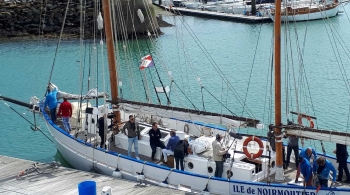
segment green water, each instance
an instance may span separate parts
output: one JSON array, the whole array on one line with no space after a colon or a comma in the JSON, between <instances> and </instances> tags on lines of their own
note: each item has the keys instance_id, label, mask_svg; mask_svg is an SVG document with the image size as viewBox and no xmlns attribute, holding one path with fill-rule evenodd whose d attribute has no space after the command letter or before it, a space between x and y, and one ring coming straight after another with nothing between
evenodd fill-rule
<instances>
[{"instance_id":1,"label":"green water","mask_svg":"<svg viewBox=\"0 0 350 195\"><path fill-rule=\"evenodd\" d=\"M268 103L270 98L269 81L271 62L272 38L273 24L246 24L191 17L169 16L162 16L165 20L178 26L177 34L172 27L160 29L165 33L161 37L154 40L155 46L143 40L139 54L135 43L127 48L131 50L130 60L134 61L133 66L125 63L126 56L118 56L125 61L120 64L120 78L123 82L123 97L129 99L140 100L145 97L138 63L140 56L148 54L147 43L151 51L161 77L165 85L171 85L167 73L170 69L175 81L197 108L203 109L201 90L196 78L200 78L203 85L209 91L236 115L249 116L237 99L236 95L240 96L250 110L253 116L261 121L266 125L271 122L268 112L272 109ZM315 113L318 127L325 129L335 129L346 132L350 130L347 126L349 107L349 95L340 70L343 66L346 73L350 75L348 54L344 53L339 40L343 40L349 49L350 25L347 13L350 12L350 6L346 5L344 13L327 21L301 22L290 26L290 37L299 37L299 44L305 46L302 60L305 66L312 102L302 94L299 103L302 112ZM6 96L28 102L30 97L35 96L42 98L45 92L45 87L48 82L56 47L56 41L8 41L0 43L0 94ZM32 131L28 122L21 118L0 101L0 154L32 160L46 162L62 159L55 147L48 139L39 132ZM92 66L92 72L99 71L98 78L94 76L92 86L98 86L102 90L103 86L102 62L107 65L106 59L103 60L100 49L98 49L98 58L101 65L97 71L89 62L89 57L81 57L81 51L91 51L89 47L80 48L78 40L62 41L57 57L51 81L57 85L63 91L71 93L80 93L80 65L79 61L83 61L86 67ZM193 34L197 37L213 60L234 88L235 93L227 90L228 86L224 83L215 69L198 46L198 42L192 41ZM206 111L229 112L204 90L203 95ZM171 96L174 105L192 108L190 103L185 103L185 98L173 84ZM19 106L9 104L28 120L33 121L32 113ZM150 69L152 77L147 72L148 84L152 87L152 78L158 87L159 83L154 69ZM192 36L185 32L185 27L181 25L180 19L184 19L193 32ZM321 152L320 143L315 141L307 141L306 145L311 145ZM265 134L266 130L247 129L247 133ZM42 120L38 118L38 123L46 135L50 136ZM336 145L326 142L327 153L331 153ZM294 66L298 66L301 59L294 55L293 59ZM285 94L282 100L282 108L286 105ZM333 48L329 39L338 44ZM338 41L333 38L336 34L341 36ZM161 95L161 100L165 105L165 96ZM151 102L157 102L154 93ZM283 118L286 118L286 109L283 109ZM186 53L182 50L184 42L186 46ZM294 102L290 109L296 111ZM282 86L285 86L286 81L282 79ZM282 64L287 60L283 55ZM282 43L286 36L282 33ZM178 37L181 33L183 41ZM286 69L282 68L283 76ZM282 45L282 51L287 49ZM85 77L89 73L85 70ZM105 87L109 90L109 83ZM295 55L299 52L294 50ZM133 83L129 82L132 77ZM294 41L292 45L298 44ZM288 59L290 65L292 60Z\"/></svg>"}]
</instances>

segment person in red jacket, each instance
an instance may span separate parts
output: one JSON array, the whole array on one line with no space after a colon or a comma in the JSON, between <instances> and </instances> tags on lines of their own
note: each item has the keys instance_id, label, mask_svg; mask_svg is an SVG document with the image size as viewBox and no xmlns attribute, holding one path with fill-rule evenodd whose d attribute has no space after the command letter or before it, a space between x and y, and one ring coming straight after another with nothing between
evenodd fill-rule
<instances>
[{"instance_id":1,"label":"person in red jacket","mask_svg":"<svg viewBox=\"0 0 350 195\"><path fill-rule=\"evenodd\" d=\"M58 116L62 116L62 122L67 132L69 132L71 131L70 118L72 115L72 107L70 101L69 103L66 97L63 97L64 101L61 104L58 111Z\"/></svg>"}]
</instances>

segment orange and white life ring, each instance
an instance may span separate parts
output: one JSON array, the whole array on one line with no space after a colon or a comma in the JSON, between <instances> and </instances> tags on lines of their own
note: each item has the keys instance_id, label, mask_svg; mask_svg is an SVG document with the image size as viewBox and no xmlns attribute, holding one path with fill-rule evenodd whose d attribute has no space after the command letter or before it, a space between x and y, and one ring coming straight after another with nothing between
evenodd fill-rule
<instances>
[{"instance_id":1,"label":"orange and white life ring","mask_svg":"<svg viewBox=\"0 0 350 195\"><path fill-rule=\"evenodd\" d=\"M314 123L312 119L308 116L299 115L298 120L299 125L303 125L302 120L304 118L308 120L310 125L310 128L314 128Z\"/></svg>"},{"instance_id":2,"label":"orange and white life ring","mask_svg":"<svg viewBox=\"0 0 350 195\"><path fill-rule=\"evenodd\" d=\"M249 137L244 141L243 146L243 151L246 156L251 159L259 158L262 154L264 149L263 143L258 137L252 136L250 137ZM248 152L247 146L249 142L252 142L250 141L254 141L258 143L259 147L259 152L255 154L251 153Z\"/></svg>"}]
</instances>

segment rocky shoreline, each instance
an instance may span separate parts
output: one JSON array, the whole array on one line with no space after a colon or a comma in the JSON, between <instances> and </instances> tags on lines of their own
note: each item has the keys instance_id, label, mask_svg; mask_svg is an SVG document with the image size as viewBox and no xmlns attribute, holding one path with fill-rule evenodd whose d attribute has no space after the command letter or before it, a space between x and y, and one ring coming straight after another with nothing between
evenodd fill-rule
<instances>
[{"instance_id":1,"label":"rocky shoreline","mask_svg":"<svg viewBox=\"0 0 350 195\"><path fill-rule=\"evenodd\" d=\"M13 39L54 39L59 36L67 4L67 0L47 0L45 5L42 0L35 0L19 3L5 2L4 0L0 0L0 40ZM80 38L80 12L82 8L85 14L84 33L84 39L92 38L94 25L95 16L94 3L91 1L86 1L86 5L82 7L80 5L80 0L71 0L68 10L65 26L62 37L64 39L73 39ZM128 34L129 39L136 34L140 37L147 35L147 31L143 29L153 29L148 26L150 18L145 17L145 26L135 25L130 22L126 25L126 30ZM172 26L161 19L161 9L155 6L151 6L153 9L153 19L157 21L156 28L157 33L163 34L158 27ZM138 9L145 10L144 5L134 5L136 11ZM121 0L123 11L125 6L123 3L127 2L127 0ZM122 29L119 24L117 19L116 22L117 29ZM125 12L125 20L130 19L127 14ZM122 34L122 32L118 32L118 34ZM156 32L150 32L153 34Z\"/></svg>"}]
</instances>

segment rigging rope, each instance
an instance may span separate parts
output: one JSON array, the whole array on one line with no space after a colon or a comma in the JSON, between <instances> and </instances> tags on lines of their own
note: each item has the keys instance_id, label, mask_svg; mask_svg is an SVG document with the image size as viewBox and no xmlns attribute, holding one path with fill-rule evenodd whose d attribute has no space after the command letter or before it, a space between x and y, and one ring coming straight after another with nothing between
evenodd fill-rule
<instances>
[{"instance_id":1,"label":"rigging rope","mask_svg":"<svg viewBox=\"0 0 350 195\"><path fill-rule=\"evenodd\" d=\"M2 100L6 106L7 106L17 114L25 120L30 124L36 128L32 130L36 131L37 130L41 132L47 139L53 143L55 143L44 133L43 132L39 127L38 128L36 124L34 124L22 115L8 104L3 100Z\"/></svg>"},{"instance_id":2,"label":"rigging rope","mask_svg":"<svg viewBox=\"0 0 350 195\"><path fill-rule=\"evenodd\" d=\"M59 47L62 37L64 27L65 23L68 10L70 2L70 0L68 0L63 21L61 28L61 29L58 41L55 52L53 63L51 69L49 78L48 82L48 86L50 84L53 72L56 59ZM45 93L44 97L46 95L47 91L47 89Z\"/></svg>"},{"instance_id":3,"label":"rigging rope","mask_svg":"<svg viewBox=\"0 0 350 195\"><path fill-rule=\"evenodd\" d=\"M204 53L206 58L207 58L216 71L229 87L233 94L242 106L244 106L243 100L242 100L237 92L227 78L216 62L214 60L209 53L205 48L203 44L201 43L199 39L191 28L189 24L184 20L180 20L184 25L184 26L188 31L190 34L190 35ZM245 106L248 113L248 114L254 118L254 116L250 110L250 109ZM176 14L182 15L181 14L177 12Z\"/></svg>"},{"instance_id":4,"label":"rigging rope","mask_svg":"<svg viewBox=\"0 0 350 195\"><path fill-rule=\"evenodd\" d=\"M158 70L156 63L155 64L154 60L152 56L152 61L154 65L155 70L158 77L158 79L162 87L167 100L167 104L168 106L172 103L171 102L167 93L165 89L164 85L160 76ZM152 53L148 43L146 39L145 42L149 53L151 54ZM143 26L139 17L137 20L142 30L143 28L144 30L144 24ZM135 12L135 3L133 2L132 1L134 10ZM156 90L157 96L158 98L158 94Z\"/></svg>"}]
</instances>

